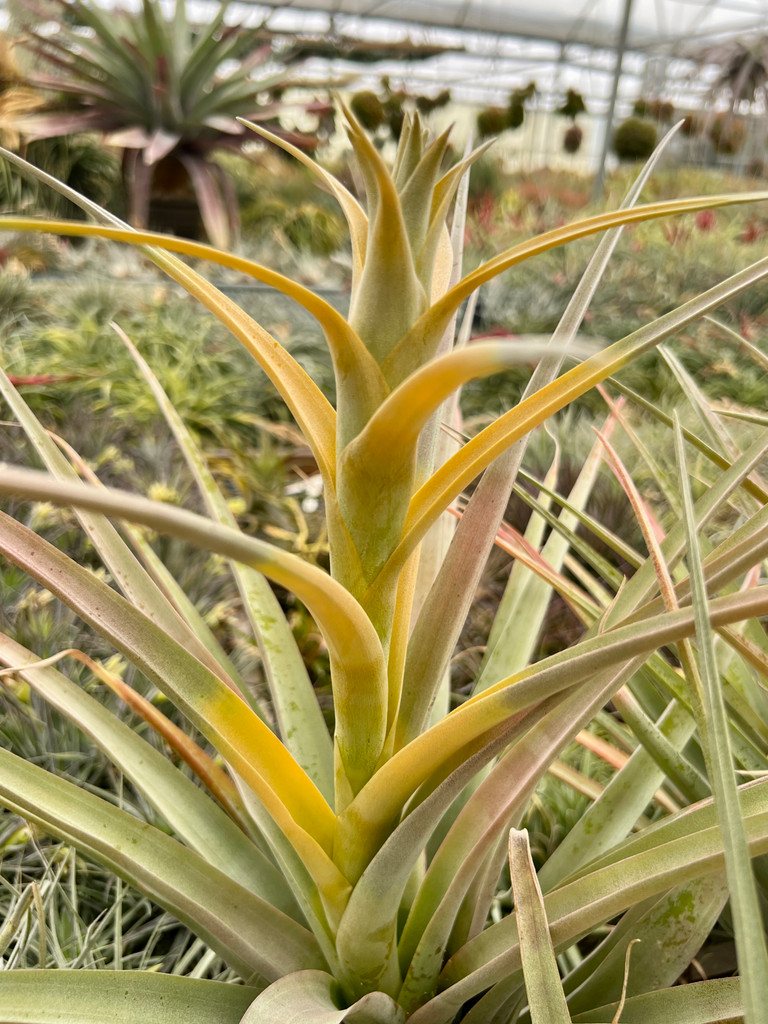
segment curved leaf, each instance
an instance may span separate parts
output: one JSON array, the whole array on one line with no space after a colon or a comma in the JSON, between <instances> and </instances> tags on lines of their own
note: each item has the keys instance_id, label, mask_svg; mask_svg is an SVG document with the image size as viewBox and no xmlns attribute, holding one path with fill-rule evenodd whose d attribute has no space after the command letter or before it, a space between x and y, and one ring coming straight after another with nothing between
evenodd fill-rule
<instances>
[{"instance_id":1,"label":"curved leaf","mask_svg":"<svg viewBox=\"0 0 768 1024\"><path fill-rule=\"evenodd\" d=\"M677 1024L735 1024L742 1019L742 1005L740 981L737 977L699 982L667 989L627 999L623 1006L620 1020L621 1024L668 1024L673 1021ZM607 1024L615 1019L618 1003L613 1003L574 1017L574 1024Z\"/></svg>"},{"instance_id":2,"label":"curved leaf","mask_svg":"<svg viewBox=\"0 0 768 1024\"><path fill-rule=\"evenodd\" d=\"M0 803L21 816L69 842L139 888L184 923L221 955L248 982L267 983L293 970L325 966L313 934L165 834L91 794L0 748Z\"/></svg>"},{"instance_id":3,"label":"curved leaf","mask_svg":"<svg viewBox=\"0 0 768 1024\"><path fill-rule=\"evenodd\" d=\"M338 984L331 976L323 972L307 970L285 977L274 983L257 997L241 1020L240 1024L320 1024L405 1024L405 1013L389 996L381 992L370 992L346 1008L338 1007L343 997Z\"/></svg>"},{"instance_id":4,"label":"curved leaf","mask_svg":"<svg viewBox=\"0 0 768 1024\"><path fill-rule=\"evenodd\" d=\"M671 334L768 274L768 257L630 335L580 364L534 394L500 417L465 444L461 450L438 469L413 497L402 540L382 572L382 577L397 571L442 511L474 477L517 440L530 432L534 427Z\"/></svg>"},{"instance_id":5,"label":"curved leaf","mask_svg":"<svg viewBox=\"0 0 768 1024\"><path fill-rule=\"evenodd\" d=\"M237 1024L260 989L152 972L96 970L8 970L0 972L0 1024L108 1024L147 1024L147 1007L151 1007L151 1024L189 1024L192 1020L213 1024Z\"/></svg>"},{"instance_id":6,"label":"curved leaf","mask_svg":"<svg viewBox=\"0 0 768 1024\"><path fill-rule=\"evenodd\" d=\"M227 685L233 685L233 678L210 653L188 625L175 614L143 567L139 564L111 523L104 517L77 510L78 519L120 589L133 604L143 608L166 631L217 673ZM0 368L0 392L30 440L36 452L48 469L55 477L65 480L78 480L77 474L48 435L4 372Z\"/></svg>"},{"instance_id":7,"label":"curved leaf","mask_svg":"<svg viewBox=\"0 0 768 1024\"><path fill-rule=\"evenodd\" d=\"M263 575L234 560L230 565L246 611L258 640L275 714L283 741L329 803L333 801L333 749L329 734L298 647L278 601ZM222 525L237 529L237 523L211 473L203 454L149 366L124 332L116 327L118 333L150 387L195 479L209 514Z\"/></svg>"},{"instance_id":8,"label":"curved leaf","mask_svg":"<svg viewBox=\"0 0 768 1024\"><path fill-rule=\"evenodd\" d=\"M326 639L331 660L337 704L336 739L340 755L340 765L354 793L373 773L384 744L388 709L388 686L382 645L368 616L348 591L326 573L293 554L192 513L120 491L55 480L35 471L6 468L0 473L0 492L67 505L73 504L150 526L162 533L173 535L204 548L241 561L294 592L308 607Z\"/></svg>"},{"instance_id":9,"label":"curved leaf","mask_svg":"<svg viewBox=\"0 0 768 1024\"><path fill-rule=\"evenodd\" d=\"M584 355L585 346L555 346L522 338L517 340L478 342L437 357L414 372L386 398L360 433L341 454L342 458L353 458L361 463L369 461L393 463L393 454L403 458L413 449L424 426L439 407L454 391L472 379L489 376L519 364L571 351L576 355Z\"/></svg>"},{"instance_id":10,"label":"curved leaf","mask_svg":"<svg viewBox=\"0 0 768 1024\"><path fill-rule=\"evenodd\" d=\"M342 386L349 377L349 387L364 381L368 392L363 406L370 414L390 391L377 364L347 320L323 298L287 276L246 258L206 244L170 235L131 228L126 225L91 224L67 220L14 217L0 215L0 228L21 232L50 233L78 237L102 237L143 248L153 247L166 253L176 253L204 260L242 273L271 287L295 301L318 321L326 338L339 382ZM333 410L318 401L324 409L323 415L333 419ZM190 270L178 261L173 262L183 269ZM0 155L8 155L0 147ZM225 304L230 301L220 295ZM229 312L238 308L232 305Z\"/></svg>"},{"instance_id":11,"label":"curved leaf","mask_svg":"<svg viewBox=\"0 0 768 1024\"><path fill-rule=\"evenodd\" d=\"M221 321L256 359L275 385L299 424L313 450L330 492L334 481L335 413L319 389L295 360L262 328L221 292L176 257L151 244L143 244L143 250L156 265L195 297ZM26 175L49 185L93 216L102 225L109 225L126 235L125 241L133 242L137 233L127 225L75 191L11 152L0 148L0 156L12 163ZM46 230L40 220L36 229L32 221L27 230ZM87 231L94 225L83 225Z\"/></svg>"},{"instance_id":12,"label":"curved leaf","mask_svg":"<svg viewBox=\"0 0 768 1024\"><path fill-rule=\"evenodd\" d=\"M418 785L468 741L555 693L561 692L606 668L626 662L637 655L650 654L658 647L692 634L695 625L691 609L681 609L615 629L583 641L578 646L547 658L472 698L398 752L380 768L342 817L340 827L346 816L371 826L373 822L391 820ZM710 608L714 624L718 626L721 614L739 621L760 613L759 608L768 607L768 587L759 591L713 599Z\"/></svg>"},{"instance_id":13,"label":"curved leaf","mask_svg":"<svg viewBox=\"0 0 768 1024\"><path fill-rule=\"evenodd\" d=\"M730 195L701 197L642 205L601 214L552 230L515 246L488 261L466 276L444 296L428 309L423 315L401 339L382 364L382 370L389 381L403 379L408 366L423 364L434 353L434 349L451 317L465 299L480 286L516 264L548 250L608 229L661 217L740 203L768 200L768 191Z\"/></svg>"},{"instance_id":14,"label":"curved leaf","mask_svg":"<svg viewBox=\"0 0 768 1024\"><path fill-rule=\"evenodd\" d=\"M298 909L284 879L264 855L205 793L131 728L111 714L96 700L52 667L38 667L38 658L0 633L0 661L17 670L15 675L24 679L53 706L66 715L94 741L133 783L170 826L176 836L208 862L289 916L296 917Z\"/></svg>"},{"instance_id":15,"label":"curved leaf","mask_svg":"<svg viewBox=\"0 0 768 1024\"><path fill-rule=\"evenodd\" d=\"M722 872L724 864L721 836L717 825L713 803L709 800L663 820L622 844L604 858L587 868L575 879L545 896L545 906L556 949L564 946L591 928L633 905L689 881L704 877L714 871ZM466 999L520 968L515 917L511 914L469 942L451 959L441 975L442 985L454 988L449 998L447 988L444 1000ZM751 856L760 855L768 849L768 788L764 782L741 787L739 795ZM413 1019L422 1024L417 1012Z\"/></svg>"},{"instance_id":16,"label":"curved leaf","mask_svg":"<svg viewBox=\"0 0 768 1024\"><path fill-rule=\"evenodd\" d=\"M341 207L348 224L352 244L353 266L353 282L354 284L362 271L367 246L368 226L368 218L365 212L353 195L331 174L317 162L301 150L261 126L239 117L239 119L246 127L291 155L308 168L332 193Z\"/></svg>"},{"instance_id":17,"label":"curved leaf","mask_svg":"<svg viewBox=\"0 0 768 1024\"><path fill-rule=\"evenodd\" d=\"M105 636L162 691L166 693L256 793L260 802L260 815L255 821L268 838L279 830L297 851L319 887L333 899L339 899L346 887L326 852L332 848L335 821L331 810L279 740L250 709L215 676L104 583L6 515L0 513L0 535L3 552L73 608L87 622Z\"/></svg>"},{"instance_id":18,"label":"curved leaf","mask_svg":"<svg viewBox=\"0 0 768 1024\"><path fill-rule=\"evenodd\" d=\"M621 996L626 974L626 994L630 997L674 985L706 941L728 898L728 888L723 874L715 873L676 887L656 901L642 914L635 913L632 907L603 942L610 948L606 951L599 945L564 981L570 1013L574 1016ZM629 942L639 942L632 950L628 973L626 969L626 950Z\"/></svg>"}]
</instances>

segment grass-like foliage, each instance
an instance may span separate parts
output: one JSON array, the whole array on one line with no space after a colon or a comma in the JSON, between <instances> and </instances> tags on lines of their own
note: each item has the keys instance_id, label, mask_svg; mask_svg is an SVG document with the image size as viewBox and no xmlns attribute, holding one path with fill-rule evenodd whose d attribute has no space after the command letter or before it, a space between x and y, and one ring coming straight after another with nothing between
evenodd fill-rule
<instances>
[{"instance_id":1,"label":"grass-like foliage","mask_svg":"<svg viewBox=\"0 0 768 1024\"><path fill-rule=\"evenodd\" d=\"M146 680L136 689L76 648L42 658L8 635L0 643L10 687L27 685L90 736L152 810L153 822L0 748L0 803L107 868L180 920L243 981L239 985L143 970L31 971L19 967L0 973L0 1020L96 1024L104 1019L157 1022L412 1024L564 1022L765 1020L768 966L760 907L768 881L760 855L768 851L768 722L766 694L768 589L759 578L768 549L767 488L756 472L765 452L763 424L750 424L739 446L671 355L665 356L685 395L687 427L645 402L661 445L649 451L632 428L644 397L630 394L615 404L567 496L557 494L554 471L525 491L535 510L524 538L501 525L530 434L579 397L768 274L765 258L599 351L574 342L622 225L762 198L761 193L637 204L649 166L620 209L538 235L460 276L461 184L477 153L446 169L447 133L430 141L417 118L407 121L391 169L349 112L343 114L367 197L364 208L338 181L288 144L276 142L310 166L335 197L350 228L353 273L349 317L286 276L223 251L130 228L82 200L96 224L1 218L2 229L98 236L137 246L219 318L267 373L311 448L323 485L331 571L239 528L189 430L127 334L119 336L154 395L198 484L206 515L103 486L74 453L55 444L4 378L0 390L48 472L3 466L0 493L73 508L115 586L57 549L16 517L0 515L1 553L85 621ZM548 345L503 339L466 345L454 322L461 305L484 283L539 252L603 232L594 255ZM142 526L228 558L268 675L270 700L261 703L155 553ZM273 286L315 316L327 342L335 373L335 407L282 344L173 253L207 259ZM452 709L447 669L490 550L497 538L517 559L468 697ZM585 790L593 802L536 876L522 820L538 782L550 771ZM465 383L532 360L537 364L521 401L459 446L455 394ZM327 648L333 692L332 734L271 582L293 593L311 612ZM612 701L630 757L604 741L617 770L607 787L590 785L560 755ZM645 539L638 552L585 513L602 457L612 466ZM741 976L674 988L729 901ZM553 591L570 606L586 628L579 642L536 662L537 639ZM637 446L644 476L673 517L665 534L610 441L619 429ZM79 679L97 678L164 740L153 744L61 670L74 661ZM190 734L144 694L159 691L177 707ZM479 477L455 529L447 511ZM15 895L8 935L23 918L23 889Z\"/></svg>"}]
</instances>

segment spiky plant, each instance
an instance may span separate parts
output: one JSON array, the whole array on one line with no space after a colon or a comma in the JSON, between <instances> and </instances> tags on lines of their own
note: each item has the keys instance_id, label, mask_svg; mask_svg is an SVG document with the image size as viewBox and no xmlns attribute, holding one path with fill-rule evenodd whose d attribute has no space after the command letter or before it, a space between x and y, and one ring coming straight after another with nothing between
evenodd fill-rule
<instances>
[{"instance_id":1,"label":"spiky plant","mask_svg":"<svg viewBox=\"0 0 768 1024\"><path fill-rule=\"evenodd\" d=\"M60 13L58 30L53 36L33 27L28 30L28 46L51 71L28 76L33 87L55 94L49 112L17 120L27 139L43 139L83 132L99 132L121 150L129 220L136 227L147 227L153 197L195 195L208 239L219 245L227 245L237 228L237 206L228 176L210 156L218 150L238 150L248 136L238 116L256 120L276 118L277 104L264 104L263 97L286 80L287 70L264 43L259 28L227 24L227 3L222 3L210 23L199 27L188 19L185 0L177 0L172 17L166 17L157 2L143 0L140 10L104 9L89 0L55 0ZM295 135L294 139L310 146L315 140Z\"/></svg>"},{"instance_id":2,"label":"spiky plant","mask_svg":"<svg viewBox=\"0 0 768 1024\"><path fill-rule=\"evenodd\" d=\"M148 972L0 971L0 1016L7 1021L101 1023L109 1013L125 1021L205 1022L275 1024L290 1020L390 1024L503 1024L507 1022L763 1020L768 998L768 957L749 858L768 851L768 734L765 691L768 597L758 571L768 552L767 489L754 470L767 450L763 431L741 451L681 372L699 426L693 432L648 405L648 412L668 428L668 451L647 451L617 404L611 414L635 443L675 517L665 537L604 432L566 498L557 495L551 475L536 484L535 509L470 695L450 713L446 670L531 433L571 401L768 273L765 258L607 348L586 352L572 343L622 224L767 196L716 196L637 206L642 178L622 208L530 239L460 277L446 225L461 180L476 154L444 171L448 134L429 142L417 118L406 122L392 170L348 111L348 132L367 192L366 209L326 171L314 169L348 218L352 245L352 300L347 319L306 288L261 266L202 245L132 230L85 203L98 225L2 218L5 229L97 235L137 245L226 324L269 375L311 446L324 486L331 573L238 529L189 434L141 356L124 337L195 473L209 514L203 516L79 479L10 386L0 387L49 472L4 467L0 491L16 497L74 506L117 586L112 588L10 516L0 516L0 549L112 643L219 753L215 760L140 694L94 663L86 665L151 724L206 783L210 797L89 695L9 637L0 640L0 655L12 671L79 724L144 795L168 828L156 827L0 749L0 802L95 858L189 925L243 980L238 986ZM453 317L485 281L550 247L607 230L549 346L506 340L454 346ZM520 823L536 785L572 738L611 700L631 729L635 751L536 878ZM272 702L262 707L138 531L127 523L141 524L229 557L267 669ZM338 395L335 408L279 342L174 255L174 250L243 271L289 295L317 318L333 357ZM465 381L542 355L521 402L456 449L452 397ZM334 729L330 735L290 631L266 579L292 591L312 613L329 652ZM647 552L632 550L584 513L602 450L611 461L643 529ZM671 988L705 939L729 896L742 978ZM536 663L533 652L552 589L564 595L586 627L581 641ZM482 475L452 537L443 515L470 482ZM575 530L581 521L630 568L620 570ZM665 814L652 826L643 815L661 787ZM106 516L119 520L143 563L138 563ZM561 981L555 954L574 967ZM755 778L738 786L735 769Z\"/></svg>"}]
</instances>

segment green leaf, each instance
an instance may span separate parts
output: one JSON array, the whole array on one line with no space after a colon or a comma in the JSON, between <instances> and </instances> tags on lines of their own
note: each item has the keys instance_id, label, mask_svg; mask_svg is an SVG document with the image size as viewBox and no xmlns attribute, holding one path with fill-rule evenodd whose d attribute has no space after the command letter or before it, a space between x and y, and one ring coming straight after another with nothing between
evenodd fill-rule
<instances>
[{"instance_id":1,"label":"green leaf","mask_svg":"<svg viewBox=\"0 0 768 1024\"><path fill-rule=\"evenodd\" d=\"M419 802L389 836L374 823L371 828L347 832L341 822L338 842L349 864L344 866L345 874L356 881L337 932L336 942L340 960L350 979L350 986L360 983L356 979L365 978L369 984L395 993L400 984L399 951L397 947L398 909L412 873L433 831L456 797L478 771L510 742L516 728L514 724L497 730L483 741L467 745L433 790ZM402 962L407 965L408 955L403 955ZM397 1001L406 1006L400 993Z\"/></svg>"},{"instance_id":2,"label":"green leaf","mask_svg":"<svg viewBox=\"0 0 768 1024\"><path fill-rule=\"evenodd\" d=\"M257 134L266 139L293 156L313 173L337 200L347 221L352 245L352 288L356 287L359 277L362 272L367 245L368 231L368 217L355 197L335 177L303 151L258 125L241 118L241 122Z\"/></svg>"},{"instance_id":3,"label":"green leaf","mask_svg":"<svg viewBox=\"0 0 768 1024\"><path fill-rule=\"evenodd\" d=\"M151 1024L189 1024L193 1021L209 1024L237 1024L259 991L255 988L150 972L79 969L50 971L30 970L0 970L0 1024L147 1024L147 1010L151 1007Z\"/></svg>"},{"instance_id":4,"label":"green leaf","mask_svg":"<svg viewBox=\"0 0 768 1024\"><path fill-rule=\"evenodd\" d=\"M433 355L435 347L455 311L468 296L480 286L516 264L540 253L601 231L666 216L746 202L755 202L768 199L768 192L755 192L720 196L698 197L643 205L600 214L550 231L515 246L491 259L466 276L439 300L433 304L400 340L381 366L388 380L402 379L408 366L420 365Z\"/></svg>"},{"instance_id":5,"label":"green leaf","mask_svg":"<svg viewBox=\"0 0 768 1024\"><path fill-rule=\"evenodd\" d=\"M188 625L179 619L155 584L133 555L110 522L106 518L77 509L77 515L83 529L95 547L107 568L121 590L134 605L144 608L149 616L168 633L217 673L226 684L232 685L233 681L229 675L211 655ZM63 480L78 480L78 475L48 435L4 372L0 368L0 392L30 440L34 449L54 477Z\"/></svg>"},{"instance_id":6,"label":"green leaf","mask_svg":"<svg viewBox=\"0 0 768 1024\"><path fill-rule=\"evenodd\" d=\"M563 699L544 701L523 722L515 743L464 803L429 866L402 931L399 947L402 962L409 964L407 977L399 998L403 1002L435 987L449 941L454 947L463 941L456 922L480 866L493 852L511 825L518 821L538 781L561 749L611 696L633 669L596 673L587 684L572 689Z\"/></svg>"},{"instance_id":7,"label":"green leaf","mask_svg":"<svg viewBox=\"0 0 768 1024\"><path fill-rule=\"evenodd\" d=\"M635 332L574 368L500 417L474 437L433 475L413 497L402 540L382 572L382 577L397 571L428 529L450 502L482 470L516 441L530 432L534 427L674 332L768 274L768 257Z\"/></svg>"},{"instance_id":8,"label":"green leaf","mask_svg":"<svg viewBox=\"0 0 768 1024\"><path fill-rule=\"evenodd\" d=\"M367 245L361 274L352 291L349 320L379 365L410 327L428 307L427 294L417 275L400 199L390 174L380 155L351 113L342 107L350 125L349 136L364 175L369 207L369 223Z\"/></svg>"},{"instance_id":9,"label":"green leaf","mask_svg":"<svg viewBox=\"0 0 768 1024\"><path fill-rule=\"evenodd\" d=\"M624 1005L619 1024L725 1024L736 1024L741 1021L743 1012L739 978L698 982L627 999ZM615 1019L618 1003L613 1003L574 1017L574 1024L608 1024Z\"/></svg>"},{"instance_id":10,"label":"green leaf","mask_svg":"<svg viewBox=\"0 0 768 1024\"><path fill-rule=\"evenodd\" d=\"M600 798L587 809L542 868L538 876L544 892L554 887L558 882L626 837L651 801L656 790L664 782L664 774L654 763L648 752L642 747L638 747L621 770L616 773L604 790ZM682 749L695 731L694 720L683 707L674 702L668 707L657 724L658 731L678 749Z\"/></svg>"},{"instance_id":11,"label":"green leaf","mask_svg":"<svg viewBox=\"0 0 768 1024\"><path fill-rule=\"evenodd\" d=\"M158 751L67 678L51 667L34 667L39 659L0 632L0 659L2 663L19 670L14 674L24 679L53 706L58 708L86 733L127 776L171 827L175 835L212 865L294 919L298 916L298 907L284 879L270 862L211 799Z\"/></svg>"},{"instance_id":12,"label":"green leaf","mask_svg":"<svg viewBox=\"0 0 768 1024\"><path fill-rule=\"evenodd\" d=\"M121 237L126 242L137 245L162 270L181 285L221 321L254 357L280 393L311 446L331 493L335 474L335 412L318 387L301 367L271 335L205 279L176 257L152 243L158 239L146 234L142 235L56 180L8 151L0 149L0 155L34 178L52 186L100 221L99 225L82 224L77 234L101 234L105 237ZM51 231L52 222L34 221L26 228L32 231ZM3 222L11 229L13 217ZM168 245L175 247L173 238ZM176 246L178 251L184 251L183 247ZM60 222L65 229L67 222Z\"/></svg>"},{"instance_id":13,"label":"green leaf","mask_svg":"<svg viewBox=\"0 0 768 1024\"><path fill-rule=\"evenodd\" d=\"M552 587L517 560L513 565L506 588L489 634L487 649L472 692L480 692L488 686L524 667L532 659L552 592ZM554 570L560 571L570 544L569 533L575 530L577 523L575 512L583 510L588 500L597 477L600 461L598 446L596 442L581 470L568 498L568 506L562 509L559 519L563 533L552 532L541 552L542 556ZM541 547L540 539L528 535L533 529L543 533L545 520L534 512L526 530L526 540L532 540L537 551ZM545 495L540 499L546 508L549 503ZM558 459L553 465L555 477L559 464ZM548 473L547 484L551 484Z\"/></svg>"},{"instance_id":14,"label":"green leaf","mask_svg":"<svg viewBox=\"0 0 768 1024\"><path fill-rule=\"evenodd\" d=\"M191 723L203 733L259 797L262 815L256 822L266 836L276 832L275 822L314 874L317 884L328 885L338 897L339 876L325 851L331 847L335 823L331 810L279 740L249 708L209 670L94 575L78 565L11 518L0 513L0 532L3 552L71 606L90 625L104 635L183 711Z\"/></svg>"},{"instance_id":15,"label":"green leaf","mask_svg":"<svg viewBox=\"0 0 768 1024\"><path fill-rule=\"evenodd\" d=\"M509 863L519 940L521 961L532 1024L571 1024L571 1019L565 999L549 930L546 914L531 855L527 831L511 829L509 836Z\"/></svg>"},{"instance_id":16,"label":"green leaf","mask_svg":"<svg viewBox=\"0 0 768 1024\"><path fill-rule=\"evenodd\" d=\"M69 842L139 888L184 923L221 955L248 982L269 982L293 970L324 966L324 960L312 934L169 836L69 782L64 781L0 748L0 803L21 816Z\"/></svg>"},{"instance_id":17,"label":"green leaf","mask_svg":"<svg viewBox=\"0 0 768 1024\"><path fill-rule=\"evenodd\" d=\"M472 495L452 542L412 630L406 662L398 727L398 740L415 737L422 714L418 704L427 703L452 654L469 610L469 606L510 496L510 490L518 474L527 442L525 437L494 462ZM607 232L598 245L551 339L553 344L566 346L572 342L592 299L621 233L620 227ZM526 397L552 381L559 372L563 357L546 358L537 365L525 390ZM633 205L661 153L660 146L625 198L624 207ZM452 192L451 171L439 184Z\"/></svg>"},{"instance_id":18,"label":"green leaf","mask_svg":"<svg viewBox=\"0 0 768 1024\"><path fill-rule=\"evenodd\" d=\"M333 799L333 750L330 738L304 663L282 609L264 576L233 560L231 566L245 609L258 640L279 730L284 743L330 804ZM193 475L211 518L224 525L236 529L236 521L208 468L205 458L149 366L125 334L117 331L152 391Z\"/></svg>"},{"instance_id":19,"label":"green leaf","mask_svg":"<svg viewBox=\"0 0 768 1024\"><path fill-rule=\"evenodd\" d=\"M706 941L728 898L728 888L723 874L713 874L677 887L657 900L639 916L632 907L609 935L565 980L569 1011L573 1016L621 997L626 973L626 994L630 997L674 985ZM628 972L626 961L627 945L637 940L631 951Z\"/></svg>"},{"instance_id":20,"label":"green leaf","mask_svg":"<svg viewBox=\"0 0 768 1024\"><path fill-rule=\"evenodd\" d=\"M119 491L56 481L43 474L5 467L0 480L0 492L69 505L74 504L152 527L160 532L177 536L198 546L238 560L264 573L269 579L290 589L306 604L322 632L328 646L334 680L336 704L336 737L341 775L341 801L347 792L344 779L354 795L373 773L384 744L388 710L387 678L382 645L371 621L351 594L323 570L282 549L181 509ZM316 804L315 815L328 816Z\"/></svg>"},{"instance_id":21,"label":"green leaf","mask_svg":"<svg viewBox=\"0 0 768 1024\"><path fill-rule=\"evenodd\" d=\"M307 970L287 976L274 983L256 998L239 1024L325 1024L405 1024L405 1013L390 997L381 992L370 992L346 1008L342 1008L343 994L336 980L324 972Z\"/></svg>"},{"instance_id":22,"label":"green leaf","mask_svg":"<svg viewBox=\"0 0 768 1024\"><path fill-rule=\"evenodd\" d=\"M707 584L702 564L682 438L678 429L675 438L676 455L682 484L683 509L687 536L692 599L696 620L696 637L699 653L700 691L698 696L701 701L705 720L701 730L704 750L722 835L726 873L731 899L738 961L741 974L745 1024L758 1024L763 1020L768 1002L768 950L743 822L739 812L737 790L729 737L729 724L715 656L712 628L708 614Z\"/></svg>"},{"instance_id":23,"label":"green leaf","mask_svg":"<svg viewBox=\"0 0 768 1024\"><path fill-rule=\"evenodd\" d=\"M614 378L610 378L611 388L624 395L640 408L646 411L656 420L669 428L673 428L673 417L665 412L655 404ZM730 462L720 453L709 446L696 434L686 428L682 428L683 435L687 443L704 455L707 460L724 471L729 468ZM743 486L745 491L763 503L768 501L768 492L759 482L752 478L744 480ZM721 410L718 415L726 415L725 411Z\"/></svg>"},{"instance_id":24,"label":"green leaf","mask_svg":"<svg viewBox=\"0 0 768 1024\"><path fill-rule=\"evenodd\" d=\"M600 670L627 663L636 656L649 656L657 647L692 634L693 614L689 608L624 625L582 641L578 646L547 658L467 701L440 722L399 751L381 767L341 818L340 828L346 820L366 822L366 829L371 829L374 822L391 821L420 783L455 755L472 738L480 736L544 699L594 676ZM759 588L748 593L717 598L711 602L710 609L715 625L721 625L721 613L740 621L759 613L768 596ZM753 544L754 558L760 557Z\"/></svg>"},{"instance_id":25,"label":"green leaf","mask_svg":"<svg viewBox=\"0 0 768 1024\"><path fill-rule=\"evenodd\" d=\"M545 896L545 905L555 947L560 948L597 924L599 918L604 921L638 902L682 884L723 870L724 863L722 842L712 801L707 801L662 820L614 849L607 856L583 869L576 878ZM442 974L444 984L472 972L473 984L498 981L509 969L519 969L519 955L515 947L517 938L514 918L505 918L468 943L449 963ZM751 856L762 854L768 847L768 791L764 783L741 787L737 807L741 808ZM488 964L486 970L476 971L480 962Z\"/></svg>"}]
</instances>

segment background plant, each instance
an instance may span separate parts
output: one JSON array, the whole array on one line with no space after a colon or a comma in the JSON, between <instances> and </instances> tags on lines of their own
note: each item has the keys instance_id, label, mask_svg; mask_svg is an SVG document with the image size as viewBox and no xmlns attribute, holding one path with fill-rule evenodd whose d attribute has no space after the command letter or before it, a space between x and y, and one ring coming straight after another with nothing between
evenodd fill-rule
<instances>
[{"instance_id":1,"label":"background plant","mask_svg":"<svg viewBox=\"0 0 768 1024\"><path fill-rule=\"evenodd\" d=\"M47 113L19 120L19 127L30 140L67 136L79 132L103 132L122 153L122 169L129 222L140 227L164 215L151 205L163 195L173 200L194 195L207 236L217 244L227 244L237 227L237 209L230 180L210 156L218 150L238 150L247 138L237 116L276 121L278 106L274 98L286 78L292 54L283 48L278 59L259 29L227 25L227 4L222 5L211 23L201 28L188 21L185 2L178 0L173 15L167 19L155 3L145 0L139 11L103 10L85 0L58 0L59 24L55 36L28 26L29 47L51 72L30 74L31 85L54 94ZM313 146L316 140L293 133L294 141ZM272 93L273 102L265 104L262 96Z\"/></svg>"},{"instance_id":2,"label":"background plant","mask_svg":"<svg viewBox=\"0 0 768 1024\"><path fill-rule=\"evenodd\" d=\"M745 194L636 206L642 180L618 212L591 218L513 246L460 279L444 222L474 154L443 172L447 134L429 142L418 120L406 121L393 171L349 113L349 135L367 185L367 210L321 167L316 172L338 200L351 229L353 280L348 319L292 280L237 256L130 229L86 204L101 224L45 224L5 217L4 227L107 237L147 247L150 257L206 304L265 369L302 430L323 480L331 572L238 528L198 447L127 334L120 336L161 407L200 488L206 516L123 492L81 483L10 386L3 393L50 472L6 469L0 486L7 495L74 507L125 597L12 517L2 517L2 551L131 659L146 682L133 689L91 658L85 668L132 707L206 783L218 805L53 665L8 639L1 655L15 674L90 733L166 823L162 830L2 749L0 792L5 806L86 851L185 922L245 983L239 986L148 972L2 972L4 1013L52 1020L65 1004L80 1021L97 1020L118 990L127 1016L160 997L169 1021L198 1017L249 1024L303 1017L444 1024L454 1021L668 1019L671 1005L697 1022L733 1017L758 1022L768 977L763 929L747 858L768 850L764 695L766 595L757 570L765 555L765 485L754 473L766 451L761 422L742 435L727 431L670 353L666 355L689 407L682 423L617 382L611 385L668 432L670 461L644 446L625 410L606 393L608 418L567 496L557 491L557 458L525 494L534 512L523 539L500 525L529 434L581 395L765 276L768 266L760 260L598 352L573 342L622 224L766 197ZM464 301L499 273L571 240L607 230L520 401L457 448L453 394L464 382L541 356L541 343L501 340L454 346L453 319ZM101 513L188 541L228 557L267 667L270 707L250 688L135 527L124 527L148 574L134 560ZM625 723L608 734L633 749L536 878L520 822L539 779L550 769L577 778L560 753L613 700ZM336 380L335 407L278 341L172 253L208 258L275 286L315 315L329 344ZM448 666L490 547L497 540L516 553L515 566L468 697L450 712ZM325 642L333 691L332 738L279 606L259 571L303 601ZM742 979L672 988L721 913L729 894ZM640 525L645 551L619 538L584 512L604 452ZM578 644L535 662L536 643L553 589L572 607L586 629ZM610 435L623 429L674 515L666 535L629 476ZM151 703L155 689L166 694L205 740L190 744ZM444 511L483 472L452 536L441 523ZM628 944L636 937L628 988L622 993ZM737 791L733 767L758 777ZM646 811L661 789L661 813L653 824ZM577 365L561 372L567 348Z\"/></svg>"}]
</instances>

